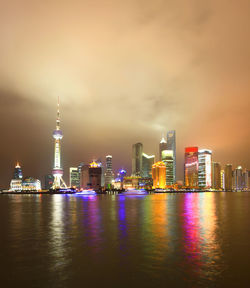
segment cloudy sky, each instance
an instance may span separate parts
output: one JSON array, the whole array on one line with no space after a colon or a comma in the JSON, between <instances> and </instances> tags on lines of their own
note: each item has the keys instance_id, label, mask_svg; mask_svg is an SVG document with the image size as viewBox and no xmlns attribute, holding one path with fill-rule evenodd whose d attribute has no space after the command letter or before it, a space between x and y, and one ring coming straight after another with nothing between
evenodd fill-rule
<instances>
[{"instance_id":1,"label":"cloudy sky","mask_svg":"<svg viewBox=\"0 0 250 288\"><path fill-rule=\"evenodd\" d=\"M250 168L249 146L250 142L250 54L250 0L210 0L206 1L194 0L128 0L124 1L114 0L78 0L0 0L0 129L1 133L0 168L0 187L8 187L15 161L19 160L23 167L24 174L40 178L51 170L53 159L53 145L52 132L55 126L57 96L60 96L63 138L63 159L65 174L68 174L68 168L79 163L112 154L115 169L122 167L131 171L131 147L133 143L142 142L146 153L158 155L158 144L162 134L171 129L175 129L177 134L178 179L182 179L184 147L192 145L213 150L213 159L223 164L230 163Z\"/></svg>"}]
</instances>

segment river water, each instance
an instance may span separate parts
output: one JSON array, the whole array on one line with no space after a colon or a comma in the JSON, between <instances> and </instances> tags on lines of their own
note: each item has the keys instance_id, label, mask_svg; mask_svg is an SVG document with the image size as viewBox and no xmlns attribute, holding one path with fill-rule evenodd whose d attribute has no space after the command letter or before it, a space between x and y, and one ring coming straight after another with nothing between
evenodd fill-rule
<instances>
[{"instance_id":1,"label":"river water","mask_svg":"<svg viewBox=\"0 0 250 288\"><path fill-rule=\"evenodd\" d=\"M250 287L250 274L249 270L250 252L250 192L219 192L213 193L157 194L138 196L101 195L97 196L59 195L0 195L0 287L140 287Z\"/></svg>"}]
</instances>

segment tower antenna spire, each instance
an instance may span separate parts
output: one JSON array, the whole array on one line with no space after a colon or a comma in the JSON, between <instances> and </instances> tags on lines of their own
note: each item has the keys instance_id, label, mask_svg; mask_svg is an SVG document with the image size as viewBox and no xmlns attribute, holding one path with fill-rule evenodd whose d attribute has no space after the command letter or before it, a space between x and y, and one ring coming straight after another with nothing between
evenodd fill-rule
<instances>
[{"instance_id":1,"label":"tower antenna spire","mask_svg":"<svg viewBox=\"0 0 250 288\"><path fill-rule=\"evenodd\" d=\"M59 101L59 97L58 95L57 104L57 110L56 129L53 133L54 143L54 166L52 172L52 173L54 177L53 189L63 188L67 188L67 187L62 177L63 175L63 169L61 163L61 141L63 137L63 134L60 128L60 116Z\"/></svg>"}]
</instances>

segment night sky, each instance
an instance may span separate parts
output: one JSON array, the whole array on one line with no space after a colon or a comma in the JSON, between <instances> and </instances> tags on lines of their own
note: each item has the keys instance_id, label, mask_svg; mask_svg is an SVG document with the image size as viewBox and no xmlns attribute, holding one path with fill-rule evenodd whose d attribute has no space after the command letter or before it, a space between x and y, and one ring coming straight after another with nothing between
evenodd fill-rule
<instances>
[{"instance_id":1,"label":"night sky","mask_svg":"<svg viewBox=\"0 0 250 288\"><path fill-rule=\"evenodd\" d=\"M0 124L1 138L0 161L0 188L8 187L16 160L20 160L24 176L31 176L43 179L43 175L51 172L53 160L53 142L52 133L55 126L57 97L60 96L61 106L61 125L64 135L62 146L66 182L68 180L68 167L77 165L82 161L88 162L94 158L104 158L108 154L113 155L114 169L122 167L131 172L131 152L133 143L142 142L146 153L158 155L158 145L162 134L175 128L177 135L177 179L183 179L183 169L184 147L193 145L213 150L213 160L222 164L231 163L234 167L240 165L250 169L249 147L250 143L250 80L250 32L250 0L221 0L201 1L159 0L149 1L143 0L109 1L43 0L1 0L0 5Z\"/></svg>"}]
</instances>

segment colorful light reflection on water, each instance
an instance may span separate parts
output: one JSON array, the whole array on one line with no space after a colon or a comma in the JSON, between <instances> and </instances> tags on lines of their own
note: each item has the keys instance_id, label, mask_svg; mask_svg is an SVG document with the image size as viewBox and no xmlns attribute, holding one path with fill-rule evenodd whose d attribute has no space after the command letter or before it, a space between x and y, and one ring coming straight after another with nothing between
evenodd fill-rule
<instances>
[{"instance_id":1,"label":"colorful light reflection on water","mask_svg":"<svg viewBox=\"0 0 250 288\"><path fill-rule=\"evenodd\" d=\"M130 195L100 195L96 196L56 195L31 196L27 195L7 196L0 198L2 237L1 256L5 264L2 268L2 274L15 284L25 281L33 287L45 287L49 285L56 287L66 287L72 284L76 286L80 283L94 287L112 283L113 287L127 287L131 285L149 287L165 287L169 285L173 287L211 287L223 285L229 288L231 283L241 283L248 275L247 265L249 257L250 243L250 231L247 219L250 217L250 194L222 193L185 193L180 194ZM16 275L16 279L10 276L10 271ZM25 275L29 275L29 279L25 279ZM11 266L11 270L5 268Z\"/></svg>"}]
</instances>

